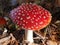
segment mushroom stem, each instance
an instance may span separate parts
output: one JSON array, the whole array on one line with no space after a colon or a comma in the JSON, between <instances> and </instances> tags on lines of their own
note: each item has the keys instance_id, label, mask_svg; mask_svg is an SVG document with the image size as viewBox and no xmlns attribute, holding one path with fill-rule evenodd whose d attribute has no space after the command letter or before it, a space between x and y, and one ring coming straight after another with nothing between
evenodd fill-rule
<instances>
[{"instance_id":1,"label":"mushroom stem","mask_svg":"<svg viewBox=\"0 0 60 45\"><path fill-rule=\"evenodd\" d=\"M7 35L6 34L8 30L5 28L4 29L3 35Z\"/></svg>"},{"instance_id":2,"label":"mushroom stem","mask_svg":"<svg viewBox=\"0 0 60 45\"><path fill-rule=\"evenodd\" d=\"M33 30L27 30L27 40L29 43L33 43L34 42L33 39Z\"/></svg>"}]
</instances>

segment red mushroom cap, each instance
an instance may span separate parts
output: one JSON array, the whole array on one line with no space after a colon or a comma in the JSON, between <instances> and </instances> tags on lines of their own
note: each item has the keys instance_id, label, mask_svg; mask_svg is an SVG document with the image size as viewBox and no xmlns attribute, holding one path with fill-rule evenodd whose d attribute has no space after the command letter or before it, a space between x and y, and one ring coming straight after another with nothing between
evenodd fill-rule
<instances>
[{"instance_id":1,"label":"red mushroom cap","mask_svg":"<svg viewBox=\"0 0 60 45\"><path fill-rule=\"evenodd\" d=\"M3 26L6 24L6 20L2 17L0 17L0 25Z\"/></svg>"},{"instance_id":2,"label":"red mushroom cap","mask_svg":"<svg viewBox=\"0 0 60 45\"><path fill-rule=\"evenodd\" d=\"M10 12L10 16L14 23L16 23L19 27L30 30L39 30L45 27L49 24L51 20L51 16L50 12L45 9L42 7L35 4L29 3L24 4L23 2L23 4L16 8Z\"/></svg>"}]
</instances>

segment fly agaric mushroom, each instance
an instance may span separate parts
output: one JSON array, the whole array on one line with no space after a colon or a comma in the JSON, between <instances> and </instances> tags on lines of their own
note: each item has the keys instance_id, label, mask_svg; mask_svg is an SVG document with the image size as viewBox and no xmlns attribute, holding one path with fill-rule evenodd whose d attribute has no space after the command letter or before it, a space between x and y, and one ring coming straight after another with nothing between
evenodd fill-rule
<instances>
[{"instance_id":1,"label":"fly agaric mushroom","mask_svg":"<svg viewBox=\"0 0 60 45\"><path fill-rule=\"evenodd\" d=\"M4 28L4 32L3 32L3 35L5 35L7 31L7 29L3 27L6 25L6 20L3 17L0 17L0 29ZM3 30L0 30L3 31ZM2 32L1 33L2 33Z\"/></svg>"},{"instance_id":2,"label":"fly agaric mushroom","mask_svg":"<svg viewBox=\"0 0 60 45\"><path fill-rule=\"evenodd\" d=\"M29 3L24 4L23 2L23 4L16 8L10 12L10 17L13 21L15 23L20 27L26 30L27 30L27 41L30 41L28 42L33 43L34 42L33 39L33 31L42 29L48 25L51 21L51 16L50 12L45 9L42 7L35 4Z\"/></svg>"}]
</instances>

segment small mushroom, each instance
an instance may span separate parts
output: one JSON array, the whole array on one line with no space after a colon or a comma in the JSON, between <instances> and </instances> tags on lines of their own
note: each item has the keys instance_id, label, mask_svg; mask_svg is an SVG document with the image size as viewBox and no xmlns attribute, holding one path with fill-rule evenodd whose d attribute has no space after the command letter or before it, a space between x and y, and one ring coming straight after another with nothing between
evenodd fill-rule
<instances>
[{"instance_id":1,"label":"small mushroom","mask_svg":"<svg viewBox=\"0 0 60 45\"><path fill-rule=\"evenodd\" d=\"M33 31L40 30L47 26L51 21L52 16L51 16L50 12L43 8L43 7L36 5L38 4L26 3L27 4L24 3L18 7L14 9L10 12L10 17L13 21L13 22L19 26L21 28L26 30L27 32L27 41L30 41L28 42L33 43L34 42L33 39Z\"/></svg>"},{"instance_id":2,"label":"small mushroom","mask_svg":"<svg viewBox=\"0 0 60 45\"><path fill-rule=\"evenodd\" d=\"M4 36L5 35L7 31L8 30L4 27L6 24L6 20L2 17L0 17L0 32L2 36L2 32ZM3 31L4 31L4 32L3 33Z\"/></svg>"}]
</instances>

